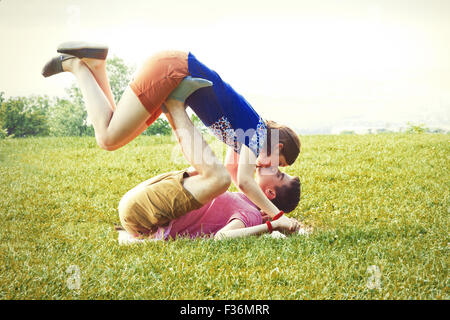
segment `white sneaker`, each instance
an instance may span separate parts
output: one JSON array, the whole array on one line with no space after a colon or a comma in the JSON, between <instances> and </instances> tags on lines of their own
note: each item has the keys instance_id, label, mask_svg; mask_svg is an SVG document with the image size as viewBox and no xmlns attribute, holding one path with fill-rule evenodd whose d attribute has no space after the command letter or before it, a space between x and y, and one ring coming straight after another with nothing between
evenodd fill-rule
<instances>
[{"instance_id":1,"label":"white sneaker","mask_svg":"<svg viewBox=\"0 0 450 320\"><path fill-rule=\"evenodd\" d=\"M134 237L124 230L119 230L118 233L119 233L118 238L119 245L128 245L138 243L142 243L147 240L145 239L139 239Z\"/></svg>"}]
</instances>

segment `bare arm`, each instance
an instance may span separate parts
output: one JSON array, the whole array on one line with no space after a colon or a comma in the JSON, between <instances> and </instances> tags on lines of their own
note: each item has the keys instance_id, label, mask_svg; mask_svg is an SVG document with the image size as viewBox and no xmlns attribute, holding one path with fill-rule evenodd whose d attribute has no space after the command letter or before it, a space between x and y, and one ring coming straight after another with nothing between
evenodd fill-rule
<instances>
[{"instance_id":1,"label":"bare arm","mask_svg":"<svg viewBox=\"0 0 450 320\"><path fill-rule=\"evenodd\" d=\"M217 232L214 238L216 240L220 240L227 239L244 237L256 235L259 235L270 232L266 223L250 227L245 227L244 223L240 220L234 219L223 228ZM288 217L288 221L280 220L273 221L272 224L273 229L284 232L291 233L299 230L299 225L293 230L290 229L291 225L290 219Z\"/></svg>"},{"instance_id":2,"label":"bare arm","mask_svg":"<svg viewBox=\"0 0 450 320\"><path fill-rule=\"evenodd\" d=\"M225 166L230 175L233 182L236 186L238 186L238 182L237 178L239 162L239 154L234 151L231 147L229 147L226 156L225 162Z\"/></svg>"},{"instance_id":3,"label":"bare arm","mask_svg":"<svg viewBox=\"0 0 450 320\"><path fill-rule=\"evenodd\" d=\"M263 224L255 226L246 228L244 228L224 231L216 234L215 239L218 240L237 238L250 236L263 234L268 232L268 228L266 224Z\"/></svg>"},{"instance_id":4,"label":"bare arm","mask_svg":"<svg viewBox=\"0 0 450 320\"><path fill-rule=\"evenodd\" d=\"M280 211L265 195L254 179L254 176L256 168L256 157L254 153L246 146L242 145L239 159L239 163L237 175L238 187L252 202L271 217L274 217Z\"/></svg>"}]
</instances>

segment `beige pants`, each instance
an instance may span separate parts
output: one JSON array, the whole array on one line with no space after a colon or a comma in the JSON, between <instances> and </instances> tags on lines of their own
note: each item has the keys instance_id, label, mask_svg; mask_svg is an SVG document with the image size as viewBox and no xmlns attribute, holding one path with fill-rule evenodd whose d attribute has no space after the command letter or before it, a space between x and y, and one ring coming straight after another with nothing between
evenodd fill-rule
<instances>
[{"instance_id":1,"label":"beige pants","mask_svg":"<svg viewBox=\"0 0 450 320\"><path fill-rule=\"evenodd\" d=\"M125 230L135 237L143 236L147 237L158 229L158 227L166 225L172 220L182 216L191 211L198 209L203 206L192 195L192 194L183 187L183 179L189 176L185 169L181 171L173 172L162 174L145 181L126 193L119 203L119 214L121 223Z\"/></svg>"}]
</instances>

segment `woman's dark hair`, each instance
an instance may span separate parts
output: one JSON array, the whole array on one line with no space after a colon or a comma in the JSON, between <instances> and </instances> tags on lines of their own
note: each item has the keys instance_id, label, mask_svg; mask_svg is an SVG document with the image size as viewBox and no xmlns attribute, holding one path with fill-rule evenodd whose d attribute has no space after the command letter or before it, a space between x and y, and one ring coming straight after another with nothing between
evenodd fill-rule
<instances>
[{"instance_id":1,"label":"woman's dark hair","mask_svg":"<svg viewBox=\"0 0 450 320\"><path fill-rule=\"evenodd\" d=\"M267 129L266 144L267 155L270 156L272 149L272 141L273 131L276 130L278 131L278 136L279 140L278 143L283 143L283 148L280 153L284 156L288 165L292 165L294 163L300 152L301 145L300 140L297 134L290 128L286 126L282 125L268 119L266 122Z\"/></svg>"}]
</instances>

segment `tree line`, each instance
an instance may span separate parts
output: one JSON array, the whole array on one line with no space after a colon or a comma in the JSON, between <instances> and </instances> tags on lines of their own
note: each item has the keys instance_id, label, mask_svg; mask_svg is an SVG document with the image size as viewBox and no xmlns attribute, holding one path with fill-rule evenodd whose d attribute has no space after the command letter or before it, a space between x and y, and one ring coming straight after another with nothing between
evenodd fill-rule
<instances>
[{"instance_id":1,"label":"tree line","mask_svg":"<svg viewBox=\"0 0 450 320\"><path fill-rule=\"evenodd\" d=\"M88 122L86 108L85 108L80 89L74 83L72 86L66 89L67 96L62 98L60 97L54 97L33 95L25 97L15 97L5 98L5 92L0 91L0 138L12 137L47 136L94 136L94 129ZM126 87L131 79L134 69L126 65L122 59L118 57L113 57L107 60L107 71L115 101L119 101ZM169 135L171 132L171 128L168 122L162 118L159 118L142 134L147 135Z\"/></svg>"}]
</instances>

